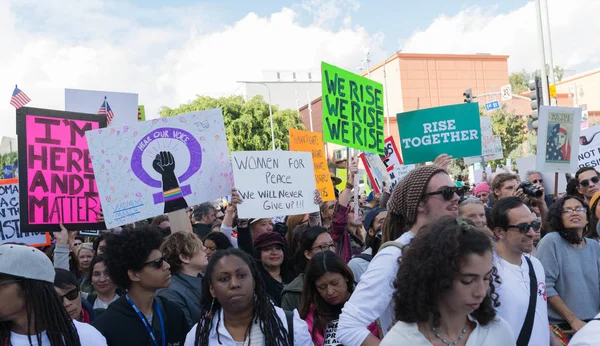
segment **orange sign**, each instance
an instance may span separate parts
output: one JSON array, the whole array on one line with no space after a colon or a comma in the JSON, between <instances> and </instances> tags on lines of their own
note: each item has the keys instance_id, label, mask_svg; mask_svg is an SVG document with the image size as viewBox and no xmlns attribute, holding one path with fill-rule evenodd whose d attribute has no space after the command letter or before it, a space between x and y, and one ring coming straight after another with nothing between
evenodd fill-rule
<instances>
[{"instance_id":1,"label":"orange sign","mask_svg":"<svg viewBox=\"0 0 600 346\"><path fill-rule=\"evenodd\" d=\"M328 168L324 144L322 138L322 133L311 132L293 129L289 128L289 135L290 151L311 152L313 159L314 173L317 187L324 201L334 200L335 198L333 186Z\"/></svg>"}]
</instances>

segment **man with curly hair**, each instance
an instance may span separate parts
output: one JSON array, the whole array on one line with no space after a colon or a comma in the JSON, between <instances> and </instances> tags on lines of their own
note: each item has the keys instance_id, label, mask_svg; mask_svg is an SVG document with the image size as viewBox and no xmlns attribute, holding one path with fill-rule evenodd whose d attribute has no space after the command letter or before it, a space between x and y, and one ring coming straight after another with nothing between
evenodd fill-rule
<instances>
[{"instance_id":1,"label":"man with curly hair","mask_svg":"<svg viewBox=\"0 0 600 346\"><path fill-rule=\"evenodd\" d=\"M510 324L516 339L520 341L519 345L528 345L532 346L543 345L549 345L551 340L558 342L551 334L549 329L545 277L545 271L539 260L528 255L534 249L534 238L541 228L540 223L530 209L518 197L509 197L498 200L491 212L490 224L497 238L496 256L495 261L502 283L496 285L501 305L497 308L498 314ZM533 293L536 299L529 301ZM527 318L529 308L531 317ZM534 286L530 287L533 279ZM533 268L533 272L529 271Z\"/></svg>"},{"instance_id":2,"label":"man with curly hair","mask_svg":"<svg viewBox=\"0 0 600 346\"><path fill-rule=\"evenodd\" d=\"M170 287L171 279L170 267L163 255L159 250L162 240L162 234L155 228L146 227L140 229L126 230L107 239L104 255L106 267L109 275L118 287L127 288L127 293L113 303L109 307L93 324L106 338L109 346L125 345L132 346L163 345L172 346L183 345L190 327L180 307L162 297L155 297L155 293L158 289Z\"/></svg>"},{"instance_id":3,"label":"man with curly hair","mask_svg":"<svg viewBox=\"0 0 600 346\"><path fill-rule=\"evenodd\" d=\"M383 333L386 333L394 318L394 305L392 299L394 290L393 283L399 268L398 260L402 254L401 247L409 244L422 227L445 216L457 217L459 199L457 188L444 168L434 165L416 167L396 186L387 206L388 212L382 231L382 244L376 255L371 261L349 301L345 304L340 317L337 334L338 342L347 346L369 345L378 345L380 340L373 336L367 328L376 319L380 320Z\"/></svg>"}]
</instances>

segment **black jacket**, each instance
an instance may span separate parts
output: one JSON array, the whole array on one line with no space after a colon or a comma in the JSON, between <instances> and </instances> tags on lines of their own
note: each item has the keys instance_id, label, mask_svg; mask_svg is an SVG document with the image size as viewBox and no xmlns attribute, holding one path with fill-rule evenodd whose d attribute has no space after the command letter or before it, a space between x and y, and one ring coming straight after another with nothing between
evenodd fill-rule
<instances>
[{"instance_id":1,"label":"black jacket","mask_svg":"<svg viewBox=\"0 0 600 346\"><path fill-rule=\"evenodd\" d=\"M121 296L118 300L113 303L91 324L103 334L109 346L155 346L146 328L135 311L127 300L125 296ZM180 307L161 297L156 297L164 321L167 346L183 346L185 341L186 335L191 329ZM162 337L158 315L154 311L152 322L153 332L160 346L162 343Z\"/></svg>"}]
</instances>

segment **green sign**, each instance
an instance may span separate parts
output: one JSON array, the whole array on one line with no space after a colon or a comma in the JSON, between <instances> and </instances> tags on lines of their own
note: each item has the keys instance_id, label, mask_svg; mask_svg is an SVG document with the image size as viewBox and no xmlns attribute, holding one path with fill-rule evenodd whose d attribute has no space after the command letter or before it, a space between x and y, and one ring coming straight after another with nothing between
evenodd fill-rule
<instances>
[{"instance_id":1,"label":"green sign","mask_svg":"<svg viewBox=\"0 0 600 346\"><path fill-rule=\"evenodd\" d=\"M383 88L381 84L326 63L322 61L322 94L323 132L325 141L369 152L384 154L384 121Z\"/></svg>"},{"instance_id":2,"label":"green sign","mask_svg":"<svg viewBox=\"0 0 600 346\"><path fill-rule=\"evenodd\" d=\"M413 164L432 161L439 155L443 153L459 158L474 156L481 156L482 148L479 107L477 102L431 108L397 114L397 120L399 129L402 155L405 164Z\"/></svg>"}]
</instances>

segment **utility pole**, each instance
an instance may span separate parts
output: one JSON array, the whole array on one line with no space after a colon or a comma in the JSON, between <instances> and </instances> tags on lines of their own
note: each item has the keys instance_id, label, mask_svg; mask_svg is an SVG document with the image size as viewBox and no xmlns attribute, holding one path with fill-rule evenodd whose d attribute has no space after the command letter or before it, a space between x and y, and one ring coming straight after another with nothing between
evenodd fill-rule
<instances>
[{"instance_id":1,"label":"utility pole","mask_svg":"<svg viewBox=\"0 0 600 346\"><path fill-rule=\"evenodd\" d=\"M550 105L548 79L546 71L546 58L544 38L544 28L542 19L542 15L541 0L536 0L536 11L538 26L538 46L540 53L541 57L541 67L540 74L541 72L542 90L542 95L543 105L548 106Z\"/></svg>"}]
</instances>

